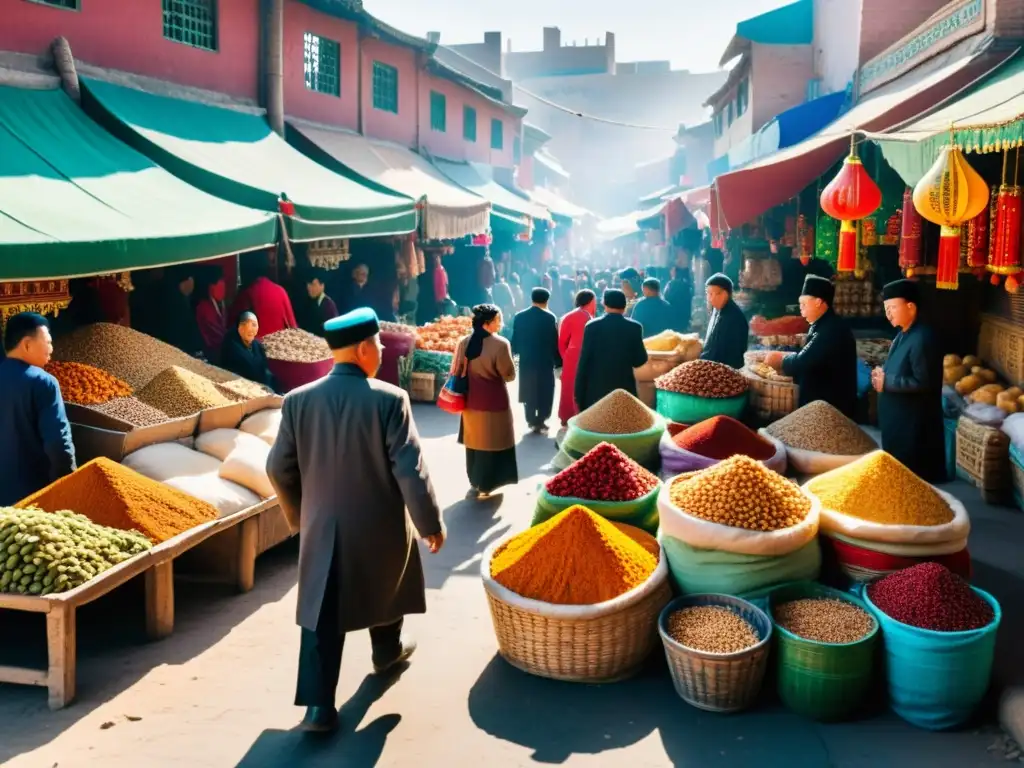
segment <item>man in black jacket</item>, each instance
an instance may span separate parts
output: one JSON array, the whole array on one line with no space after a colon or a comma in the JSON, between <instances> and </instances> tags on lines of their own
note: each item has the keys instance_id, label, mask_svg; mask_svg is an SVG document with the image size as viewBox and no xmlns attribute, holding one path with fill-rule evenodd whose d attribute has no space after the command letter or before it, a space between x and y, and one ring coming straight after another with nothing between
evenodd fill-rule
<instances>
[{"instance_id":1,"label":"man in black jacket","mask_svg":"<svg viewBox=\"0 0 1024 768\"><path fill-rule=\"evenodd\" d=\"M639 323L624 317L627 302L625 294L621 290L609 289L604 292L603 301L605 315L586 324L575 381L575 400L580 411L585 410L606 395L617 389L623 389L635 396L637 391L634 369L645 364L648 358L647 352L643 344L643 329Z\"/></svg>"},{"instance_id":2,"label":"man in black jacket","mask_svg":"<svg viewBox=\"0 0 1024 768\"><path fill-rule=\"evenodd\" d=\"M824 400L851 419L855 419L857 400L857 354L854 336L846 324L831 308L834 295L834 287L830 280L810 274L805 279L799 302L801 314L810 325L805 345L798 353L785 355L781 352L770 352L764 362L792 378L799 387L799 406L818 400Z\"/></svg>"},{"instance_id":3,"label":"man in black jacket","mask_svg":"<svg viewBox=\"0 0 1024 768\"><path fill-rule=\"evenodd\" d=\"M534 288L531 294L532 306L516 314L513 322L512 345L513 355L519 355L519 401L524 404L527 423L533 432L540 433L547 429L546 421L551 415L555 385L554 370L562 365L558 345L558 330L556 316L547 308L551 293L545 288Z\"/></svg>"},{"instance_id":4,"label":"man in black jacket","mask_svg":"<svg viewBox=\"0 0 1024 768\"><path fill-rule=\"evenodd\" d=\"M706 282L706 293L707 301L712 310L706 333L701 359L715 361L738 369L744 366L743 356L748 346L749 324L741 309L732 299L733 284L730 278L721 273L715 273Z\"/></svg>"}]
</instances>

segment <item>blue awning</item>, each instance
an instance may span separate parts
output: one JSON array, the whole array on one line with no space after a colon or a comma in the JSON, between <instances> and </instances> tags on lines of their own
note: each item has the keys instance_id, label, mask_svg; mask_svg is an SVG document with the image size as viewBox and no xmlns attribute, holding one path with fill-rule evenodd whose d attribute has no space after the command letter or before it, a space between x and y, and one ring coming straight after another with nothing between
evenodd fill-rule
<instances>
[{"instance_id":1,"label":"blue awning","mask_svg":"<svg viewBox=\"0 0 1024 768\"><path fill-rule=\"evenodd\" d=\"M837 92L801 104L779 114L751 136L728 152L729 170L735 170L777 151L794 145L815 134L837 118L847 103L847 92Z\"/></svg>"}]
</instances>

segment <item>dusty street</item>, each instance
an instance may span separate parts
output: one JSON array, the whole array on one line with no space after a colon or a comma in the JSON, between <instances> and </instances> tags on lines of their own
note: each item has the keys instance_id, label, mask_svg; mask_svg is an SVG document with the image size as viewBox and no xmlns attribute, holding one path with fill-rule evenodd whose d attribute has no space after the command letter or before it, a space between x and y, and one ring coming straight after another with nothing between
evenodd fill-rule
<instances>
[{"instance_id":1,"label":"dusty street","mask_svg":"<svg viewBox=\"0 0 1024 768\"><path fill-rule=\"evenodd\" d=\"M443 503L450 538L441 555L426 556L429 614L407 622L421 644L408 670L387 684L371 678L367 636L356 636L346 649L341 689L343 729L335 738L309 738L292 730L303 713L292 705L298 637L294 622L295 546L286 545L260 559L255 590L240 597L219 586L181 585L175 632L167 641L144 644L140 591L127 588L82 612L80 630L79 699L64 711L49 713L44 689L0 685L0 764L14 768L262 767L267 766L420 766L565 764L571 766L782 766L856 768L927 765L966 768L1004 763L1004 753L987 749L999 738L991 723L952 734L931 734L914 729L884 711L860 722L823 726L792 715L769 697L752 712L736 716L714 716L688 707L677 698L660 658L637 680L601 687L561 684L529 677L508 667L496 655L490 618L478 575L480 552L498 536L528 523L541 469L555 450L549 438L525 436L519 446L521 484L487 503L465 503L464 457L455 439L456 420L431 407L417 406L416 413L434 480ZM976 512L973 541L980 584L1019 604L1020 582L1010 576L1021 517L1006 509ZM4 655L19 647L43 653L43 624L0 613L0 640ZM1001 656L1012 655L1004 635Z\"/></svg>"}]
</instances>

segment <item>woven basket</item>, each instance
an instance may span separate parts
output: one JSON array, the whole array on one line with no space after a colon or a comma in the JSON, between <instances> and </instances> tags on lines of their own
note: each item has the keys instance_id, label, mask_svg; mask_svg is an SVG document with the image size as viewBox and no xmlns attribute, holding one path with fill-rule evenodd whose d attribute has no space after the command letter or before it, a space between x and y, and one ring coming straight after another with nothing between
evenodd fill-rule
<instances>
[{"instance_id":1,"label":"woven basket","mask_svg":"<svg viewBox=\"0 0 1024 768\"><path fill-rule=\"evenodd\" d=\"M1005 319L987 315L983 317L979 338L979 356L1012 384L1017 385L1024 381L1024 328Z\"/></svg>"},{"instance_id":2,"label":"woven basket","mask_svg":"<svg viewBox=\"0 0 1024 768\"><path fill-rule=\"evenodd\" d=\"M798 407L799 397L799 388L790 377L775 379L765 379L745 367L740 372L747 379L750 405L759 419L764 422L774 421L793 412Z\"/></svg>"},{"instance_id":3,"label":"woven basket","mask_svg":"<svg viewBox=\"0 0 1024 768\"><path fill-rule=\"evenodd\" d=\"M1011 491L1013 477L1009 459L1009 437L999 429L979 424L968 418L961 418L957 427L956 448L956 459L958 475L979 488L984 500L988 502L1003 502Z\"/></svg>"},{"instance_id":4,"label":"woven basket","mask_svg":"<svg viewBox=\"0 0 1024 768\"><path fill-rule=\"evenodd\" d=\"M667 561L662 551L656 570L645 583L618 598L591 606L557 605L524 598L510 591L491 578L490 567L494 552L511 537L506 537L490 546L482 558L481 573L489 604L500 653L509 664L529 674L569 682L606 683L625 679L637 673L658 642L657 626L659 613L671 598Z\"/></svg>"},{"instance_id":5,"label":"woven basket","mask_svg":"<svg viewBox=\"0 0 1024 768\"><path fill-rule=\"evenodd\" d=\"M753 604L740 598L721 594L695 594L677 598L664 608L659 619L658 625L675 690L682 699L692 706L706 711L719 712L735 712L747 708L757 697L761 689L768 661L772 634L772 623L765 612ZM691 606L719 606L731 610L752 625L760 640L753 647L734 653L713 653L701 651L684 646L672 638L668 631L668 619L675 611Z\"/></svg>"}]
</instances>

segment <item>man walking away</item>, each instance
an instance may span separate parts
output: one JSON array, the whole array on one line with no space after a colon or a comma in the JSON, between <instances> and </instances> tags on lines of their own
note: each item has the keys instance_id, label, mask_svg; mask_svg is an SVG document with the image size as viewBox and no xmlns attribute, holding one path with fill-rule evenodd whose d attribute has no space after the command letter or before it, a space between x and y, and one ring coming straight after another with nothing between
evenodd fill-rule
<instances>
[{"instance_id":1,"label":"man walking away","mask_svg":"<svg viewBox=\"0 0 1024 768\"><path fill-rule=\"evenodd\" d=\"M637 391L634 369L645 364L648 358L647 351L643 344L643 330L640 324L624 316L627 302L625 294L616 288L604 291L603 301L605 312L604 317L588 322L585 328L582 347L575 380L575 398L579 410L583 411L614 390L623 389L635 396Z\"/></svg>"},{"instance_id":2,"label":"man walking away","mask_svg":"<svg viewBox=\"0 0 1024 768\"><path fill-rule=\"evenodd\" d=\"M527 424L534 433L541 433L547 429L547 420L551 414L553 404L555 383L554 370L562 365L558 344L558 333L557 318L548 308L550 293L546 288L534 288L531 294L532 306L516 314L513 322L512 349L513 355L519 355L519 400L525 407Z\"/></svg>"},{"instance_id":3,"label":"man walking away","mask_svg":"<svg viewBox=\"0 0 1024 768\"><path fill-rule=\"evenodd\" d=\"M706 292L707 302L712 310L706 333L701 359L715 361L737 369L742 368L744 364L744 354L748 346L749 324L741 309L732 299L733 284L730 278L723 274L715 273L706 282Z\"/></svg>"},{"instance_id":4,"label":"man walking away","mask_svg":"<svg viewBox=\"0 0 1024 768\"><path fill-rule=\"evenodd\" d=\"M636 305L631 316L633 320L641 324L644 338L648 338L672 329L676 314L671 304L661 296L661 282L656 278L648 277L642 284L642 290L644 297Z\"/></svg>"},{"instance_id":5,"label":"man walking away","mask_svg":"<svg viewBox=\"0 0 1024 768\"><path fill-rule=\"evenodd\" d=\"M407 394L399 388L374 378L382 360L378 318L371 309L361 308L325 323L325 334L336 364L329 375L289 393L284 400L280 431L268 459L267 470L289 524L300 532L297 620L302 629L296 704L307 707L304 730L331 731L338 725L335 697L346 633L369 628L373 650L372 659L375 672L384 674L409 658L416 646L402 637L403 616L426 610L424 577L412 526L434 554L444 545L445 531L421 450Z\"/></svg>"}]
</instances>

